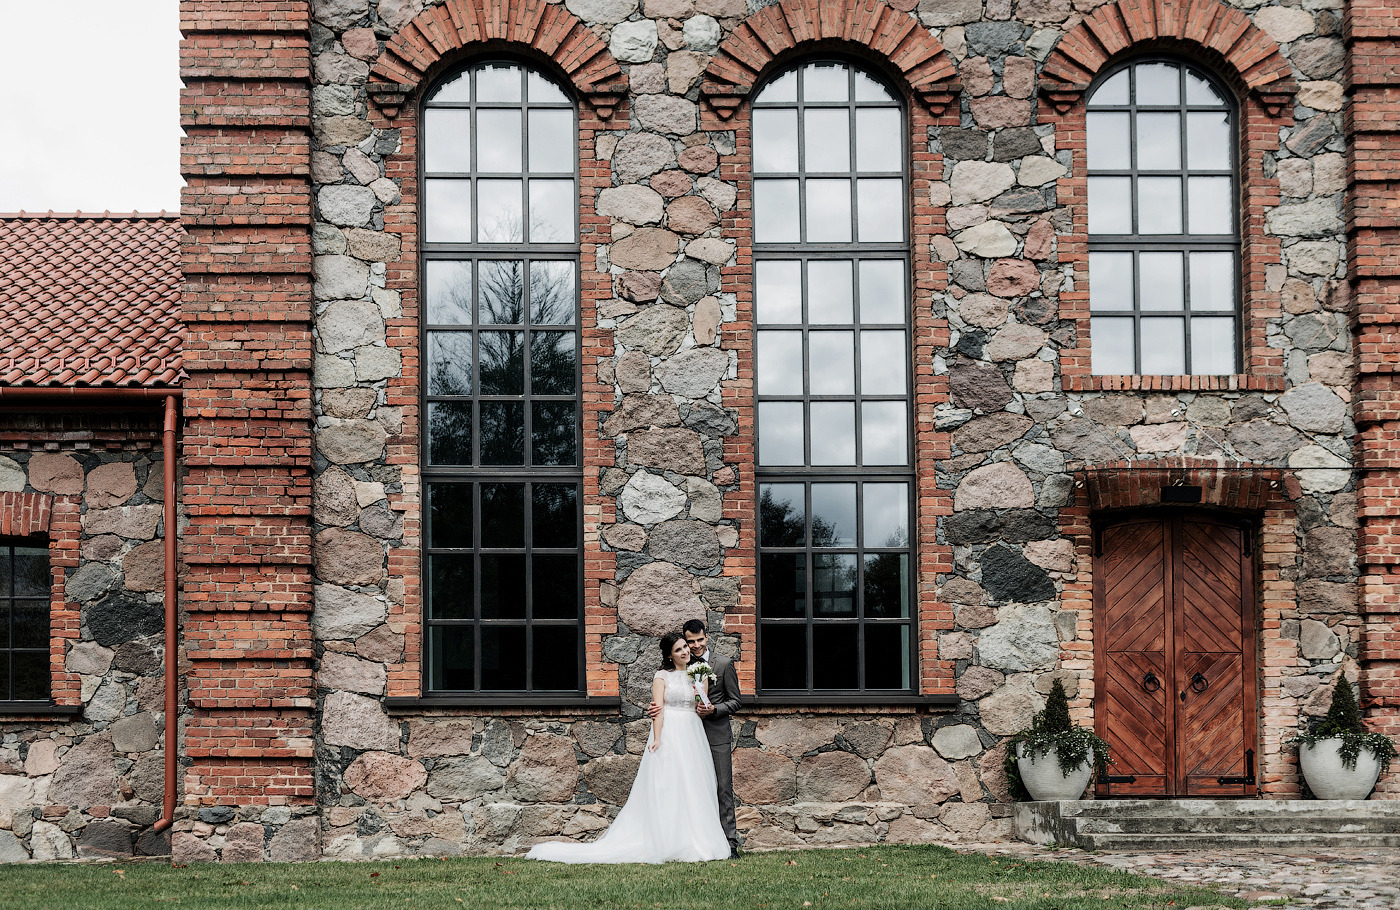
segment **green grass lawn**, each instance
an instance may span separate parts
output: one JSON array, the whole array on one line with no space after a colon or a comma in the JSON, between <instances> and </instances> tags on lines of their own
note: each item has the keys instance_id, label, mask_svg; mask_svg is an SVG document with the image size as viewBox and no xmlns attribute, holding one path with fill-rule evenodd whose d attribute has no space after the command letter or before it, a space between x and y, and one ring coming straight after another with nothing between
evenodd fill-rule
<instances>
[{"instance_id":1,"label":"green grass lawn","mask_svg":"<svg viewBox=\"0 0 1400 910\"><path fill-rule=\"evenodd\" d=\"M574 866L485 857L358 863L203 865L174 868L162 863L16 865L0 870L0 907L135 910L182 908L430 908L485 910L492 908L746 908L944 908L948 910L1073 910L1077 908L1131 908L1244 907L1246 903L1220 894L1095 867L960 854L937 846L893 846L876 848L749 854L736 861L656 866Z\"/></svg>"}]
</instances>

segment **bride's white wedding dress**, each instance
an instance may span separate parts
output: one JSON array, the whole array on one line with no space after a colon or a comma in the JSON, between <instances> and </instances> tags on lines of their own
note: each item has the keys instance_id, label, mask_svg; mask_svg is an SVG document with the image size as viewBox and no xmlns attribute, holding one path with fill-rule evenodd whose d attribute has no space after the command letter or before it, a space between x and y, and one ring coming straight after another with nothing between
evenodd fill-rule
<instances>
[{"instance_id":1,"label":"bride's white wedding dress","mask_svg":"<svg viewBox=\"0 0 1400 910\"><path fill-rule=\"evenodd\" d=\"M655 751L645 750L628 799L607 831L593 843L543 843L531 848L526 858L571 863L660 863L670 861L701 861L728 858L730 848L719 820L715 776L709 746L699 717L695 712L695 691L684 671L660 671L655 675L666 678L661 744Z\"/></svg>"}]
</instances>

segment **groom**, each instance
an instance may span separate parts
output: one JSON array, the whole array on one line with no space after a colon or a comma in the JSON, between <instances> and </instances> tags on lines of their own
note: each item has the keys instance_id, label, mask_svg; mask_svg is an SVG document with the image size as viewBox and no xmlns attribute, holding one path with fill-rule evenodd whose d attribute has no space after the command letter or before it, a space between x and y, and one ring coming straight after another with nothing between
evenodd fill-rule
<instances>
[{"instance_id":1,"label":"groom","mask_svg":"<svg viewBox=\"0 0 1400 910\"><path fill-rule=\"evenodd\" d=\"M742 707L742 697L732 659L709 652L705 623L692 618L683 625L682 631L694 660L705 660L714 671L715 677L708 682L710 705L698 704L695 711L701 716L716 774L718 803L721 824L730 846L730 858L738 858L738 838L735 814L732 767L732 735L729 717ZM654 717L661 708L654 702L648 707L648 715Z\"/></svg>"}]
</instances>

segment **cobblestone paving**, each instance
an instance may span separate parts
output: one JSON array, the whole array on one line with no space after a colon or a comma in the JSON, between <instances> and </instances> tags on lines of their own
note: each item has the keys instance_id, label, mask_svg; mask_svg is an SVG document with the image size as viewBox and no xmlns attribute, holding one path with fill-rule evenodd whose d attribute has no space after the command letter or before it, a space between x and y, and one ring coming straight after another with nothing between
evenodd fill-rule
<instances>
[{"instance_id":1,"label":"cobblestone paving","mask_svg":"<svg viewBox=\"0 0 1400 910\"><path fill-rule=\"evenodd\" d=\"M1393 849L1312 852L1200 851L1165 853L1092 853L1070 849L1050 850L1028 844L992 844L963 848L995 855L1012 855L1028 859L1107 866L1124 871L1210 887L1257 903L1259 907L1280 905L1321 908L1400 908L1400 855Z\"/></svg>"}]
</instances>

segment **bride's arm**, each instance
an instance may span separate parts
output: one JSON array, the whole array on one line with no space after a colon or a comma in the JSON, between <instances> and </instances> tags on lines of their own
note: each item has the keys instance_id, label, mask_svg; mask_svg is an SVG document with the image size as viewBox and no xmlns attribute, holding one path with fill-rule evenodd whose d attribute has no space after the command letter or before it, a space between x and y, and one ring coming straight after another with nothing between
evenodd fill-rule
<instances>
[{"instance_id":1,"label":"bride's arm","mask_svg":"<svg viewBox=\"0 0 1400 910\"><path fill-rule=\"evenodd\" d=\"M660 744L664 718L664 710L659 710L652 718L652 741L648 749L653 752ZM664 704L666 681L662 675L654 676L652 691L652 702L659 706Z\"/></svg>"}]
</instances>

